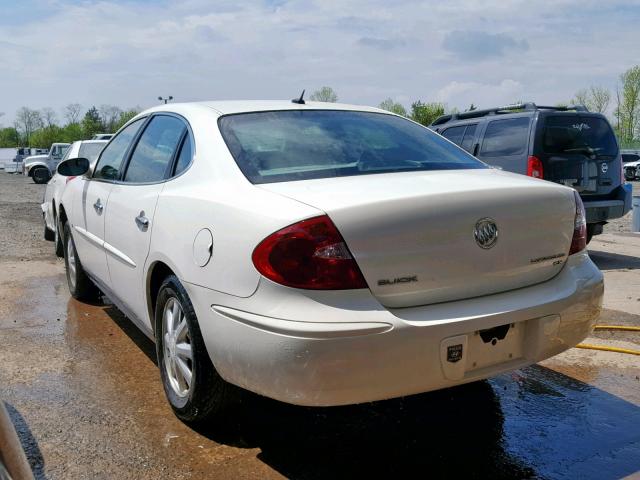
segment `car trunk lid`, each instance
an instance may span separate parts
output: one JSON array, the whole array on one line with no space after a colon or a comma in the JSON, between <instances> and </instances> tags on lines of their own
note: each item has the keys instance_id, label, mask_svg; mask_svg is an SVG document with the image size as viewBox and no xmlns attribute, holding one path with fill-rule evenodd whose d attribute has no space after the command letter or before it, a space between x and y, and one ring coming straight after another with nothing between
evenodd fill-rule
<instances>
[{"instance_id":1,"label":"car trunk lid","mask_svg":"<svg viewBox=\"0 0 640 480\"><path fill-rule=\"evenodd\" d=\"M435 171L381 174L265 184L259 187L288 197L320 209L328 214L342 235L359 266L372 292L383 305L390 307L407 307L474 297L523 287L548 280L561 270L571 243L575 211L573 192L550 183L492 169L481 170ZM476 226L485 227L493 221L497 227L497 241L492 245L478 245ZM491 237L491 226L479 235Z\"/></svg>"}]
</instances>

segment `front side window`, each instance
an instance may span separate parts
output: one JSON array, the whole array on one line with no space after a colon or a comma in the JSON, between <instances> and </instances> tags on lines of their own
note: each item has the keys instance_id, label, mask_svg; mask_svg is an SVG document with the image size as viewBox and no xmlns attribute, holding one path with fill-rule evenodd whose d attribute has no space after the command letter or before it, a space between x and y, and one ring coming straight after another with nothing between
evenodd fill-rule
<instances>
[{"instance_id":1,"label":"front side window","mask_svg":"<svg viewBox=\"0 0 640 480\"><path fill-rule=\"evenodd\" d=\"M140 119L130 124L117 135L105 148L100 156L94 172L93 177L97 179L115 180L119 178L123 160L128 148L145 119Z\"/></svg>"},{"instance_id":2,"label":"front side window","mask_svg":"<svg viewBox=\"0 0 640 480\"><path fill-rule=\"evenodd\" d=\"M314 110L290 110L234 114L219 118L220 131L231 153L242 172L254 184L383 173L434 170L471 169L488 168L484 164L443 139L440 135L400 117L385 114L351 111Z\"/></svg>"},{"instance_id":3,"label":"front side window","mask_svg":"<svg viewBox=\"0 0 640 480\"><path fill-rule=\"evenodd\" d=\"M529 124L530 122L529 117L519 117L515 118L491 121L487 126L480 153L482 157L493 157L508 156L522 154L528 145Z\"/></svg>"},{"instance_id":4,"label":"front side window","mask_svg":"<svg viewBox=\"0 0 640 480\"><path fill-rule=\"evenodd\" d=\"M142 134L133 152L124 178L125 182L139 183L154 182L164 179L172 159L186 130L186 126L182 120L172 116L158 115L153 117Z\"/></svg>"}]
</instances>

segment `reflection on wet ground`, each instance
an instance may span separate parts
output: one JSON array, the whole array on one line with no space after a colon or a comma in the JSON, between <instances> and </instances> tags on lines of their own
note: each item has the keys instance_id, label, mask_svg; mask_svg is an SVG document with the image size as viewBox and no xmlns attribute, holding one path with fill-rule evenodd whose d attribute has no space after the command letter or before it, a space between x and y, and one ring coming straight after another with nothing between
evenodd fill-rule
<instances>
[{"instance_id":1,"label":"reflection on wet ground","mask_svg":"<svg viewBox=\"0 0 640 480\"><path fill-rule=\"evenodd\" d=\"M640 471L640 409L637 394L631 402L547 368L535 366L472 385L399 399L356 406L317 409L291 406L247 393L226 427L212 426L197 432L176 420L166 403L154 361L154 345L111 305L85 305L69 299L65 291L54 288L64 281L57 275L41 279L39 299L24 298L24 289L3 291L11 301L28 311L25 318L40 317L40 321L13 328L0 328L0 362L0 395L8 404L38 478L301 478L379 477L420 472L429 478L557 478L615 479ZM9 326L12 318L6 317L0 323Z\"/></svg>"}]
</instances>

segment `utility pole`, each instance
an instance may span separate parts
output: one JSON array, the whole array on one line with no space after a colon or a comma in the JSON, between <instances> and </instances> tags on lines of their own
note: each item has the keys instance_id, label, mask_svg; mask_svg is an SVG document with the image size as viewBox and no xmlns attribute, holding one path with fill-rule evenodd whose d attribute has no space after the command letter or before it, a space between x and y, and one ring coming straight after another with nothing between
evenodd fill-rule
<instances>
[{"instance_id":1,"label":"utility pole","mask_svg":"<svg viewBox=\"0 0 640 480\"><path fill-rule=\"evenodd\" d=\"M165 104L169 103L167 102L173 100L173 97L171 96L165 97L159 96L158 99L160 101L164 101L164 105Z\"/></svg>"}]
</instances>

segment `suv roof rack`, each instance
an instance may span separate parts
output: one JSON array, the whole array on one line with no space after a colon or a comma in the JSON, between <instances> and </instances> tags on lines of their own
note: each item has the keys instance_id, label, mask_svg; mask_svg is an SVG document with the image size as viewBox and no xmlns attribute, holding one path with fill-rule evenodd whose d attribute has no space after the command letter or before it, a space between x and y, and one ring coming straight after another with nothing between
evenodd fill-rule
<instances>
[{"instance_id":1,"label":"suv roof rack","mask_svg":"<svg viewBox=\"0 0 640 480\"><path fill-rule=\"evenodd\" d=\"M562 106L547 106L537 105L531 101L526 103L520 103L480 110L473 110L465 112L455 113L444 115L437 118L430 126L435 126L447 123L454 120L483 117L489 115L507 114L512 113L518 113L516 111L548 110L565 111L575 111L588 112L588 110L584 105Z\"/></svg>"}]
</instances>

